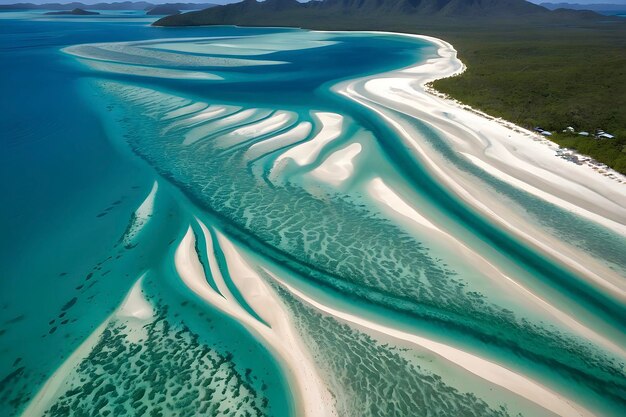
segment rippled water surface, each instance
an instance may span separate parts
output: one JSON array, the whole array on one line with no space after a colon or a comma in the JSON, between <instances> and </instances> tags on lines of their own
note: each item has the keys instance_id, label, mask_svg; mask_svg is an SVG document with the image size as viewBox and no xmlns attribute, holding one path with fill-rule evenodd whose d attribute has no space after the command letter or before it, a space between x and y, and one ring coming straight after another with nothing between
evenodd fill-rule
<instances>
[{"instance_id":1,"label":"rippled water surface","mask_svg":"<svg viewBox=\"0 0 626 417\"><path fill-rule=\"evenodd\" d=\"M0 415L286 416L291 415L388 416L620 415L626 404L623 346L626 316L623 301L605 293L468 206L412 155L388 123L366 108L332 91L332 85L409 66L437 56L437 47L429 41L393 35L365 33L329 33L284 29L231 27L163 29L146 26L147 20L134 15L54 20L27 12L0 14L1 89L2 165L0 328ZM494 178L455 153L449 143L421 120L396 114L420 133L418 139L471 179L507 201L533 224L620 272L626 270L624 237ZM546 312L556 310L579 321L598 332L604 344ZM520 292L514 281L545 295L547 307L538 308L537 297Z\"/></svg>"}]
</instances>

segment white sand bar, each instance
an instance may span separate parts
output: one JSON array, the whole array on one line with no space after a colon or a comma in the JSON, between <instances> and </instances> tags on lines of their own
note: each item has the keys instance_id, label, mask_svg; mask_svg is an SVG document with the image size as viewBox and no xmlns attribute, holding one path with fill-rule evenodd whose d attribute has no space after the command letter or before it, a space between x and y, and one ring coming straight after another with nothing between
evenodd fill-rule
<instances>
[{"instance_id":1,"label":"white sand bar","mask_svg":"<svg viewBox=\"0 0 626 417\"><path fill-rule=\"evenodd\" d=\"M258 111L258 109L246 109L236 113L213 122L211 122L195 127L187 132L182 143L184 145L191 145L200 140L216 132L225 128L238 126L240 124L253 117Z\"/></svg>"},{"instance_id":2,"label":"white sand bar","mask_svg":"<svg viewBox=\"0 0 626 417\"><path fill-rule=\"evenodd\" d=\"M203 110L194 114L190 117L179 119L171 123L163 129L162 134L165 134L172 129L185 128L189 128L195 125L215 119L219 117L224 117L241 110L242 107L225 105L212 105Z\"/></svg>"},{"instance_id":3,"label":"white sand bar","mask_svg":"<svg viewBox=\"0 0 626 417\"><path fill-rule=\"evenodd\" d=\"M169 79L204 80L223 80L222 77L212 73L200 71L192 71L152 67L147 66L131 65L119 63L99 61L84 59L79 60L94 70L120 74Z\"/></svg>"},{"instance_id":4,"label":"white sand bar","mask_svg":"<svg viewBox=\"0 0 626 417\"><path fill-rule=\"evenodd\" d=\"M293 123L298 119L296 113L285 111L278 111L268 118L258 122L238 128L216 139L215 144L217 148L224 148L234 146L254 138L266 135L284 128Z\"/></svg>"},{"instance_id":5,"label":"white sand bar","mask_svg":"<svg viewBox=\"0 0 626 417\"><path fill-rule=\"evenodd\" d=\"M620 233L626 234L626 188L615 181L597 173L589 167L576 165L555 156L555 145L520 127L491 118L451 100L430 94L426 86L431 81L460 73L465 68L456 56L456 52L450 44L438 39L415 35L403 35L427 40L438 45L438 57L421 64L402 70L342 83L334 87L335 91L352 98L365 98L383 106L409 114L433 126L449 139L455 149L470 154L496 169L526 184L524 189L556 204L569 201L576 204L563 207L589 217L596 222L604 218L612 218L614 223L605 223L609 227L621 224ZM541 194L532 190L549 191ZM519 182L512 185L520 186Z\"/></svg>"},{"instance_id":6,"label":"white sand bar","mask_svg":"<svg viewBox=\"0 0 626 417\"><path fill-rule=\"evenodd\" d=\"M302 301L318 310L347 322L355 324L385 335L420 346L457 365L471 373L492 383L502 387L558 415L566 417L583 416L592 416L593 414L571 400L563 397L534 381L522 375L512 371L497 364L451 346L419 336L385 326L336 309L320 303L282 281L269 271L265 271L285 288Z\"/></svg>"},{"instance_id":7,"label":"white sand bar","mask_svg":"<svg viewBox=\"0 0 626 417\"><path fill-rule=\"evenodd\" d=\"M306 166L312 164L317 158L326 145L340 136L342 132L343 122L343 116L335 113L321 112L313 112L312 115L317 121L320 126L320 130L312 139L290 148L276 158L273 166L270 171L269 176L270 180L274 182L276 181L281 171L291 162L299 166Z\"/></svg>"},{"instance_id":8,"label":"white sand bar","mask_svg":"<svg viewBox=\"0 0 626 417\"><path fill-rule=\"evenodd\" d=\"M138 235L143 229L153 215L155 200L158 189L158 182L155 181L149 193L140 206L136 210L130 227L123 239L124 245L132 245Z\"/></svg>"},{"instance_id":9,"label":"white sand bar","mask_svg":"<svg viewBox=\"0 0 626 417\"><path fill-rule=\"evenodd\" d=\"M254 143L246 152L245 156L247 160L252 160L268 154L301 141L307 138L311 132L312 128L312 124L309 122L300 122L297 126L287 131Z\"/></svg>"},{"instance_id":10,"label":"white sand bar","mask_svg":"<svg viewBox=\"0 0 626 417\"><path fill-rule=\"evenodd\" d=\"M440 231L440 229L405 202L396 192L386 185L382 178L376 177L368 183L367 188L370 195L377 201L383 204L392 210L405 217L417 223L422 226L435 231Z\"/></svg>"},{"instance_id":11,"label":"white sand bar","mask_svg":"<svg viewBox=\"0 0 626 417\"><path fill-rule=\"evenodd\" d=\"M362 152L362 145L359 143L353 143L341 149L336 151L326 158L318 167L311 171L311 175L321 181L337 186L352 176L354 169L355 158Z\"/></svg>"},{"instance_id":12,"label":"white sand bar","mask_svg":"<svg viewBox=\"0 0 626 417\"><path fill-rule=\"evenodd\" d=\"M562 311L509 276L505 274L480 254L452 235L441 229L421 214L401 197L378 176L367 183L366 188L369 195L383 208L387 208L387 213L391 212L400 216L412 222L417 226L420 233L428 233L432 238L441 240L453 256L466 259L484 275L492 280L493 285L500 288L512 297L512 302L522 302L530 309L534 311L541 311L545 314L557 320L576 333L605 347L626 360L626 350L622 347L578 321L575 317Z\"/></svg>"},{"instance_id":13,"label":"white sand bar","mask_svg":"<svg viewBox=\"0 0 626 417\"><path fill-rule=\"evenodd\" d=\"M283 364L283 369L293 388L296 401L296 414L308 417L336 416L332 398L319 376L306 351L297 337L278 298L261 278L242 257L231 242L222 235L218 234L219 244L225 256L230 277L246 301L271 327L258 320L243 308L226 288L214 254L211 250L207 252L211 273L223 294L219 294L208 284L195 249L195 236L193 230L190 226L175 253L175 264L176 270L183 281L191 290L204 300L238 321L267 346ZM200 222L208 248L213 248L214 243L206 227Z\"/></svg>"},{"instance_id":14,"label":"white sand bar","mask_svg":"<svg viewBox=\"0 0 626 417\"><path fill-rule=\"evenodd\" d=\"M175 118L197 112L204 109L208 106L206 103L201 102L198 102L185 106L167 113L166 113L162 119L163 121Z\"/></svg>"}]
</instances>

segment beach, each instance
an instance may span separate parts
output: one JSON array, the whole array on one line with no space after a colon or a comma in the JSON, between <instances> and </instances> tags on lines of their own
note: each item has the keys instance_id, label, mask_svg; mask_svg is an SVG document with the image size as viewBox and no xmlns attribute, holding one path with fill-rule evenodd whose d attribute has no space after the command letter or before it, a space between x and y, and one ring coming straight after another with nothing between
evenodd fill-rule
<instances>
[{"instance_id":1,"label":"beach","mask_svg":"<svg viewBox=\"0 0 626 417\"><path fill-rule=\"evenodd\" d=\"M388 110L412 115L442 133L454 150L484 171L514 186L549 202L604 226L621 235L626 237L626 190L622 183L626 178L614 171L615 180L597 172L590 167L577 165L557 157L555 150L558 146L532 132L504 121L497 120L440 95L428 88L428 84L436 79L457 75L465 69L452 46L442 40L405 34L434 42L438 47L439 58L431 59L426 63L393 72L344 83L334 87L334 91L371 108L387 120L402 137L409 148L458 196L511 231L575 270L585 275L596 285L613 294L621 300L625 300L626 294L621 272L600 264L592 257L562 245L560 241L545 234L540 228L528 223L519 212L514 212L495 195L488 195L481 186L467 180L462 172L455 170L422 142L415 139L422 135L414 129L393 120L389 115Z\"/></svg>"}]
</instances>

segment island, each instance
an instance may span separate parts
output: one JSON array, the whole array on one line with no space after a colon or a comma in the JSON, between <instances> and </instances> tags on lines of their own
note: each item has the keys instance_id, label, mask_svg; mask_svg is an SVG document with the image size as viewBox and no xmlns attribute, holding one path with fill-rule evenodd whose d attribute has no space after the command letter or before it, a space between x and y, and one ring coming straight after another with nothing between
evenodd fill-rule
<instances>
[{"instance_id":1,"label":"island","mask_svg":"<svg viewBox=\"0 0 626 417\"><path fill-rule=\"evenodd\" d=\"M166 16L180 14L180 9L174 4L162 4L155 7L151 9L146 12L147 15Z\"/></svg>"},{"instance_id":2,"label":"island","mask_svg":"<svg viewBox=\"0 0 626 417\"><path fill-rule=\"evenodd\" d=\"M147 11L163 5L142 1L126 1L120 2L86 4L81 2L61 3L40 3L42 4L27 3L0 4L0 10L37 10L60 11L68 11L75 8L83 9L106 10L113 10L117 11L122 10ZM204 9L217 6L212 3L167 3L179 10L183 10L187 11Z\"/></svg>"},{"instance_id":3,"label":"island","mask_svg":"<svg viewBox=\"0 0 626 417\"><path fill-rule=\"evenodd\" d=\"M45 15L68 15L81 16L94 15L98 15L101 13L97 12L89 11L79 8L74 8L76 9L70 10L54 11L45 13Z\"/></svg>"}]
</instances>

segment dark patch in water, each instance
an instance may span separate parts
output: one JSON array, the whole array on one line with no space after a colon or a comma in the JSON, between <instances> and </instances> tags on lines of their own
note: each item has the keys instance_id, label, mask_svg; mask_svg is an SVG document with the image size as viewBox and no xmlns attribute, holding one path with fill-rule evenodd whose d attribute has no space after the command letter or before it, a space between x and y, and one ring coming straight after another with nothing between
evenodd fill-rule
<instances>
[{"instance_id":1,"label":"dark patch in water","mask_svg":"<svg viewBox=\"0 0 626 417\"><path fill-rule=\"evenodd\" d=\"M69 309L73 306L74 306L77 301L77 297L74 297L63 306L61 310L63 311L67 311Z\"/></svg>"},{"instance_id":2,"label":"dark patch in water","mask_svg":"<svg viewBox=\"0 0 626 417\"><path fill-rule=\"evenodd\" d=\"M25 318L25 315L20 315L6 321L3 323L8 324L14 324L21 321Z\"/></svg>"},{"instance_id":3,"label":"dark patch in water","mask_svg":"<svg viewBox=\"0 0 626 417\"><path fill-rule=\"evenodd\" d=\"M160 316L144 327L148 338L135 343L128 339L125 324L115 321L109 324L88 356L76 367L77 378L46 412L44 416L93 415L147 415L147 409L152 408L150 416L161 416L174 414L184 416L242 416L259 417L268 415L268 400L264 395L256 392L237 370L231 353L223 355L201 343L198 336L183 325L173 325ZM234 403L238 412L225 404ZM216 395L217 391L223 401L218 401Z\"/></svg>"},{"instance_id":4,"label":"dark patch in water","mask_svg":"<svg viewBox=\"0 0 626 417\"><path fill-rule=\"evenodd\" d=\"M12 384L12 380L17 378L21 376L24 372L26 367L22 366L9 374L1 380L0 381L0 392L4 392L5 391L5 387L8 387L11 382Z\"/></svg>"}]
</instances>

